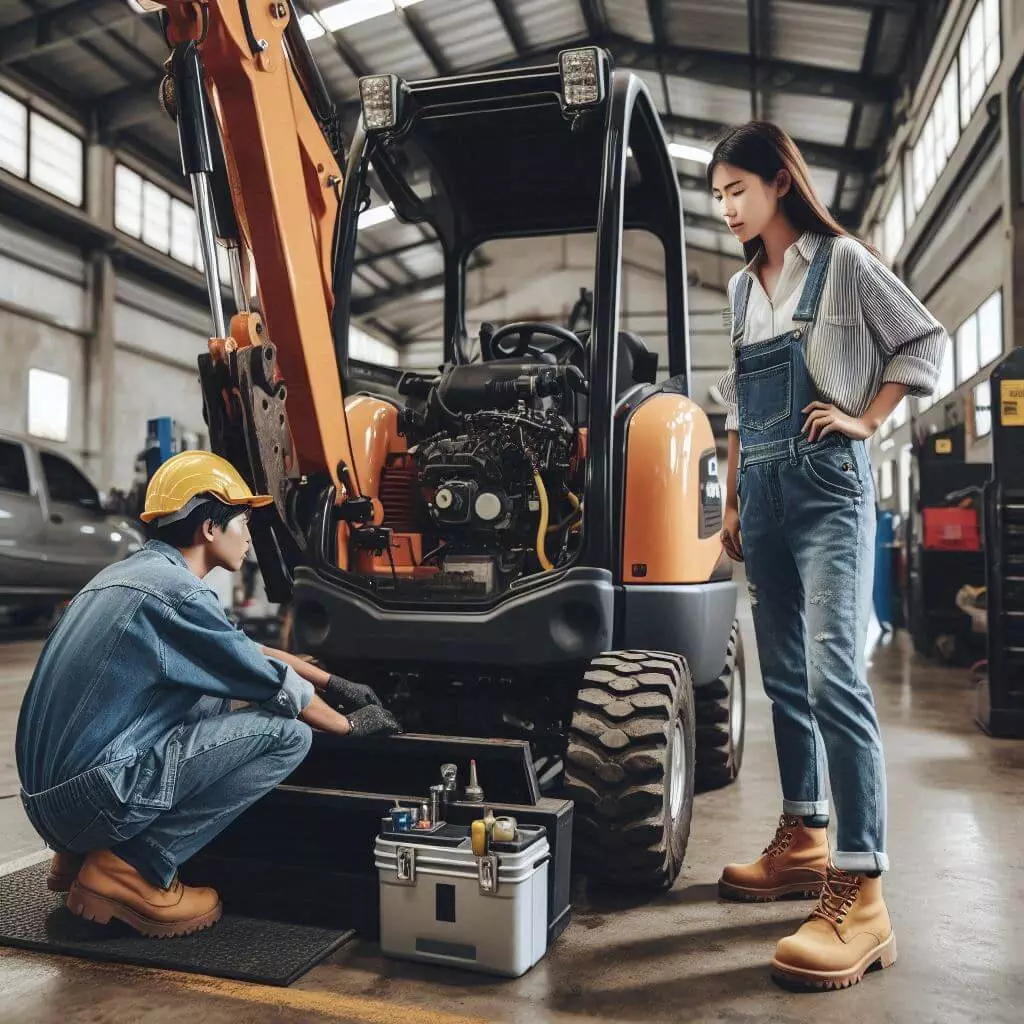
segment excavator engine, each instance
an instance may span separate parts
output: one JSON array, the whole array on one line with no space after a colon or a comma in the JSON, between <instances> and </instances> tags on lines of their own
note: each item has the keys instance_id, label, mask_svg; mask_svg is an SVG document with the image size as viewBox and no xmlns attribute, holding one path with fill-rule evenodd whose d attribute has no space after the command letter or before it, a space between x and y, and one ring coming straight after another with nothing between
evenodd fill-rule
<instances>
[{"instance_id":1,"label":"excavator engine","mask_svg":"<svg viewBox=\"0 0 1024 1024\"><path fill-rule=\"evenodd\" d=\"M586 381L577 367L523 362L498 362L450 367L436 379L409 374L399 387L410 403L399 413L399 432L408 440L408 462L415 471L417 529L433 537L439 572L431 582L485 595L503 589L524 573L553 568L571 559L581 515L578 491L582 485L578 417L579 397L586 392Z\"/></svg>"}]
</instances>

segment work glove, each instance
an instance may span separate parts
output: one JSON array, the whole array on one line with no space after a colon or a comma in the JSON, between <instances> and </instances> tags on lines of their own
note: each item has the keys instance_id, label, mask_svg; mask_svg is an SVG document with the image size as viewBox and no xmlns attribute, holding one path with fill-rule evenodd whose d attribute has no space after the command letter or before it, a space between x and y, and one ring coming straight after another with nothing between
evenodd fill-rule
<instances>
[{"instance_id":1,"label":"work glove","mask_svg":"<svg viewBox=\"0 0 1024 1024\"><path fill-rule=\"evenodd\" d=\"M378 704L370 704L345 715L351 727L350 736L389 735L402 732L402 728L394 717L389 711Z\"/></svg>"},{"instance_id":2,"label":"work glove","mask_svg":"<svg viewBox=\"0 0 1024 1024\"><path fill-rule=\"evenodd\" d=\"M324 701L335 710L345 713L369 706L381 706L381 701L373 689L366 685L356 683L332 674L322 694Z\"/></svg>"}]
</instances>

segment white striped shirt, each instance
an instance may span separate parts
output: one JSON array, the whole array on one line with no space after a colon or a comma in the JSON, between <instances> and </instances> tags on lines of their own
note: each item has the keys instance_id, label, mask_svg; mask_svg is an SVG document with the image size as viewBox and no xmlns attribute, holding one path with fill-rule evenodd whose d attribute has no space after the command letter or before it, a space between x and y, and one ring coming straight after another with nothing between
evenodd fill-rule
<instances>
[{"instance_id":1,"label":"white striped shirt","mask_svg":"<svg viewBox=\"0 0 1024 1024\"><path fill-rule=\"evenodd\" d=\"M853 416L862 416L885 382L904 384L911 395L926 396L934 391L948 340L947 333L903 283L859 242L847 236L836 239L817 315L812 324L803 324L808 370L822 400ZM773 302L765 292L756 271L757 257L729 281L730 310L736 286L744 273L753 278L740 345L764 341L796 328L793 318L810 265L823 236L806 232L787 251ZM719 390L728 407L726 430L737 430L735 351L729 369L719 383Z\"/></svg>"}]
</instances>

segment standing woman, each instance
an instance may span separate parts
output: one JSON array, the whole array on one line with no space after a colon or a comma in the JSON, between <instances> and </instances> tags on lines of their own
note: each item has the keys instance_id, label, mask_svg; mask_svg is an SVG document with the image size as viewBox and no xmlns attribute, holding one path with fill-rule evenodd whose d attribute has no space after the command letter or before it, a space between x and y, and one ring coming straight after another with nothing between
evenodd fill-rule
<instances>
[{"instance_id":1,"label":"standing woman","mask_svg":"<svg viewBox=\"0 0 1024 1024\"><path fill-rule=\"evenodd\" d=\"M889 967L897 957L892 926L882 895L881 873L888 868L885 837L886 785L880 730L867 678L864 652L871 604L875 518L873 482L866 442L906 395L930 395L937 380L947 334L911 293L866 247L839 227L815 193L802 155L787 134L771 123L753 122L732 130L716 147L708 168L708 183L731 232L743 243L748 265L730 281L733 360L719 388L728 405L729 452L724 544L732 559L745 561L765 690L770 698L783 795L782 816L774 838L754 863L726 866L718 887L723 898L764 902L784 896L818 897L818 904L799 930L779 943L771 966L776 977L821 988L853 985L876 962ZM829 853L829 779L837 820L837 849Z\"/></svg>"}]
</instances>

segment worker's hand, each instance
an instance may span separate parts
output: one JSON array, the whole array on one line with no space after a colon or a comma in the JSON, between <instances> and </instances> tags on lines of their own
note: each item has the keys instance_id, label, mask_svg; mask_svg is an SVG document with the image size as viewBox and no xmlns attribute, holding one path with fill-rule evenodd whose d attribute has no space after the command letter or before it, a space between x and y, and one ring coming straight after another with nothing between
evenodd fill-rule
<instances>
[{"instance_id":1,"label":"worker's hand","mask_svg":"<svg viewBox=\"0 0 1024 1024\"><path fill-rule=\"evenodd\" d=\"M351 728L350 735L355 736L388 735L402 732L401 726L390 712L378 704L371 704L350 713L346 717Z\"/></svg>"},{"instance_id":2,"label":"worker's hand","mask_svg":"<svg viewBox=\"0 0 1024 1024\"><path fill-rule=\"evenodd\" d=\"M381 706L381 701L373 689L366 685L356 683L332 674L322 693L323 699L332 707L339 711L348 712L372 705Z\"/></svg>"},{"instance_id":3,"label":"worker's hand","mask_svg":"<svg viewBox=\"0 0 1024 1024\"><path fill-rule=\"evenodd\" d=\"M833 405L816 401L802 409L803 413L808 414L801 432L812 442L820 440L832 433L838 433L855 440L866 440L873 435L874 429L862 418L854 417L844 413Z\"/></svg>"},{"instance_id":4,"label":"worker's hand","mask_svg":"<svg viewBox=\"0 0 1024 1024\"><path fill-rule=\"evenodd\" d=\"M729 558L737 562L744 561L742 546L739 513L737 507L727 506L724 512L724 524L721 536L722 543Z\"/></svg>"}]
</instances>

